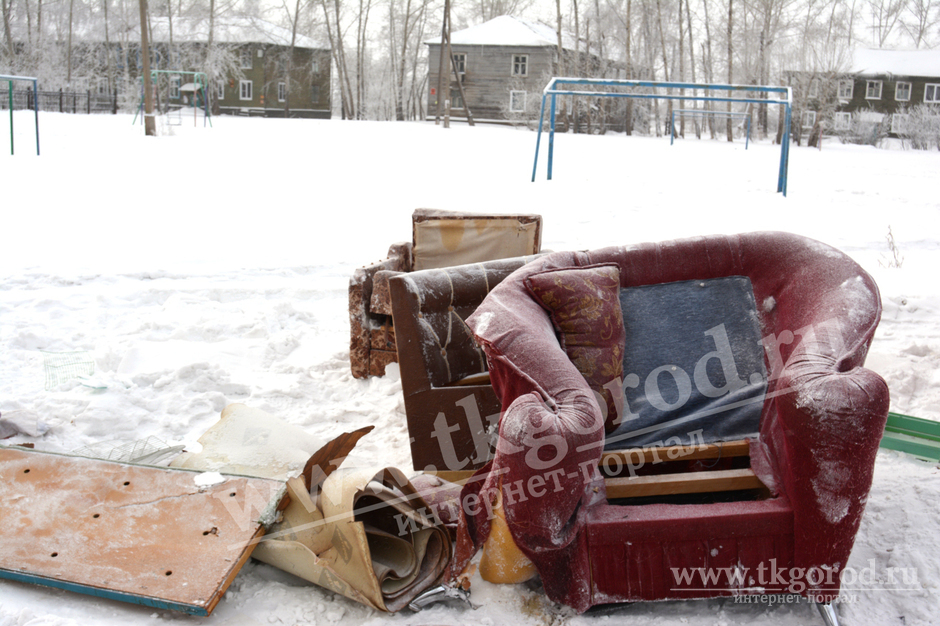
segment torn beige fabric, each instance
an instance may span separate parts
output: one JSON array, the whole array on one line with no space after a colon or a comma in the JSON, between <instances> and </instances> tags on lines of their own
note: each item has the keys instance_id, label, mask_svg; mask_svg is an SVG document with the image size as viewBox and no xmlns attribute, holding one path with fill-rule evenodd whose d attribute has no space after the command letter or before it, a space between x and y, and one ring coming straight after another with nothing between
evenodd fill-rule
<instances>
[{"instance_id":1,"label":"torn beige fabric","mask_svg":"<svg viewBox=\"0 0 940 626\"><path fill-rule=\"evenodd\" d=\"M514 216L499 217L490 216L477 218L445 218L414 222L414 270L432 269L535 254L539 249L539 223L535 221L524 222Z\"/></svg>"}]
</instances>

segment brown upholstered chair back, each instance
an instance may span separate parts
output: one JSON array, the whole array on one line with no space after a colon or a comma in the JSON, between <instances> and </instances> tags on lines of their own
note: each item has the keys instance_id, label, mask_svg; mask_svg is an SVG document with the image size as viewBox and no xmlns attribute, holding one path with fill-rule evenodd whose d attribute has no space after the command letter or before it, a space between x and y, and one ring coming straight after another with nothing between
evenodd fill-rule
<instances>
[{"instance_id":1,"label":"brown upholstered chair back","mask_svg":"<svg viewBox=\"0 0 940 626\"><path fill-rule=\"evenodd\" d=\"M465 469L469 463L478 467L487 457L488 444L481 443L489 419L498 419L499 405L488 378L486 360L464 320L475 310L493 288L515 270L537 256L530 256L400 274L388 279L409 433L412 439L412 453L415 469L423 469L432 464L441 469ZM441 442L431 436L442 413L447 424L467 423L467 415L472 414L479 424L470 431L449 432L460 466L455 468L451 459L442 458Z\"/></svg>"}]
</instances>

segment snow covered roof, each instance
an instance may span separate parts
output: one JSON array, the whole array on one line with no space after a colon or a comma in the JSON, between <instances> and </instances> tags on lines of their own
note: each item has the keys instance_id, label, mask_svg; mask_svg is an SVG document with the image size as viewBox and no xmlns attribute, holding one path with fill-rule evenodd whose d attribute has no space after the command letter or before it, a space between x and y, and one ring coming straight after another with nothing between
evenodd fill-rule
<instances>
[{"instance_id":1,"label":"snow covered roof","mask_svg":"<svg viewBox=\"0 0 940 626\"><path fill-rule=\"evenodd\" d=\"M451 33L451 43L455 45L488 45L541 47L550 46L557 46L557 33L553 27L539 22L534 22L520 18L504 15L465 29ZM567 49L574 49L574 38L569 34L563 32L563 46ZM430 44L441 43L438 38L424 42Z\"/></svg>"},{"instance_id":2,"label":"snow covered roof","mask_svg":"<svg viewBox=\"0 0 940 626\"><path fill-rule=\"evenodd\" d=\"M890 75L934 77L940 77L940 50L896 50L874 49L855 49L850 73L862 75Z\"/></svg>"},{"instance_id":3,"label":"snow covered roof","mask_svg":"<svg viewBox=\"0 0 940 626\"><path fill-rule=\"evenodd\" d=\"M214 34L214 41L222 43L265 43L289 46L291 41L291 30L260 19L248 17L227 17L216 19L213 26ZM172 21L172 37L175 42L206 42L208 38L209 24L208 19L177 17ZM151 20L152 39L157 42L166 42L170 39L169 18L153 16ZM297 47L317 49L329 49L309 37L298 33L295 43Z\"/></svg>"}]
</instances>

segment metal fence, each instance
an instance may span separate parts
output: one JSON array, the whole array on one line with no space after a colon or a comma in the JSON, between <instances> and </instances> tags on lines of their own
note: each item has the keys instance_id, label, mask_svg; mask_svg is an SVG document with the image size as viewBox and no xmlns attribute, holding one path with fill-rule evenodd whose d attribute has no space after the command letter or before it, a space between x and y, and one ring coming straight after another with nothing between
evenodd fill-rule
<instances>
[{"instance_id":1,"label":"metal fence","mask_svg":"<svg viewBox=\"0 0 940 626\"><path fill-rule=\"evenodd\" d=\"M41 111L90 114L95 113L109 113L116 114L118 109L118 102L117 93L109 94L99 94L90 90L85 92L65 91L61 89L57 91L38 91L39 107ZM33 110L36 95L31 88L19 90L14 88L13 93L13 110L26 109ZM9 108L9 89L0 89L0 110L5 110Z\"/></svg>"}]
</instances>

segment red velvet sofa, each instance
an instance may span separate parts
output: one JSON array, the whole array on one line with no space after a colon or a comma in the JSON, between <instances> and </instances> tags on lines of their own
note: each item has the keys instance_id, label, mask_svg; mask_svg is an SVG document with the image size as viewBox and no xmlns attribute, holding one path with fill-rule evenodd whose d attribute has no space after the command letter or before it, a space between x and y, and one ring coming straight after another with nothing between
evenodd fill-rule
<instances>
[{"instance_id":1,"label":"red velvet sofa","mask_svg":"<svg viewBox=\"0 0 940 626\"><path fill-rule=\"evenodd\" d=\"M464 506L452 574L459 574L488 536L491 516L486 505L500 489L505 516L515 543L536 566L548 597L581 611L607 603L786 592L799 593L826 606L840 592L840 572L845 568L869 493L876 454L887 416L890 395L884 379L862 366L881 315L880 295L872 278L849 257L828 245L792 234L761 232L731 236L713 236L579 252L555 252L525 265L497 285L467 322L486 353L493 386L503 407L495 456L463 489ZM749 438L749 468L766 488L734 497L683 501L661 498L609 501L605 494L610 482L597 468L604 446L604 398L594 393L561 344L558 322L533 293L533 277L554 277L567 269L599 267L618 271L621 291L643 286L744 276L751 283L756 317L766 373L758 407L759 431ZM701 461L682 464L680 459L665 471L692 472L703 469ZM656 323L677 328L685 323L665 311ZM723 413L708 418L719 424Z\"/></svg>"}]
</instances>

